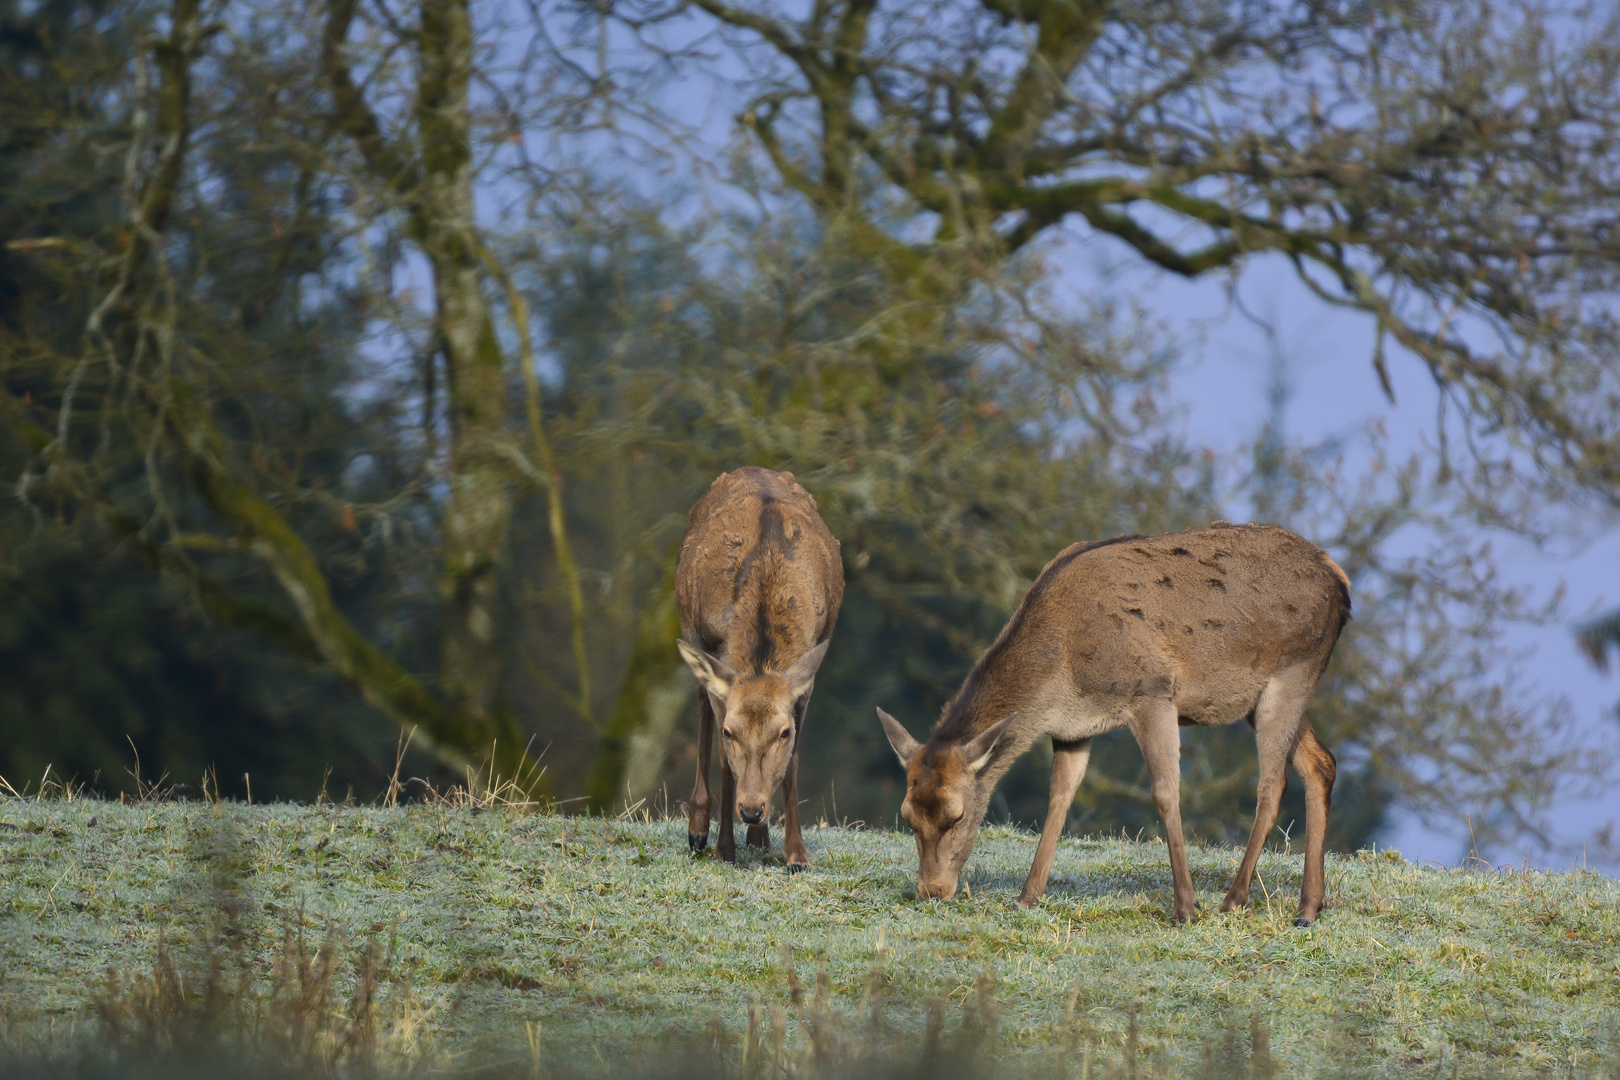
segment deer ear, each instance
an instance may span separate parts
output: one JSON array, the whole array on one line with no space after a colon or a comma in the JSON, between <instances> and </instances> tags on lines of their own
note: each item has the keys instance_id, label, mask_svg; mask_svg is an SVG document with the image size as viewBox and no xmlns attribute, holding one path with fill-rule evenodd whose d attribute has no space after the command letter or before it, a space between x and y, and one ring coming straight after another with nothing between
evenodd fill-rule
<instances>
[{"instance_id":1,"label":"deer ear","mask_svg":"<svg viewBox=\"0 0 1620 1080\"><path fill-rule=\"evenodd\" d=\"M1000 741L1007 732L1017 715L1015 711L970 741L962 750L969 762L968 767L971 772L978 773L986 766Z\"/></svg>"},{"instance_id":2,"label":"deer ear","mask_svg":"<svg viewBox=\"0 0 1620 1080\"><path fill-rule=\"evenodd\" d=\"M898 757L903 767L907 767L910 761L922 747L895 718L878 707L877 712L891 746Z\"/></svg>"},{"instance_id":3,"label":"deer ear","mask_svg":"<svg viewBox=\"0 0 1620 1080\"><path fill-rule=\"evenodd\" d=\"M725 699L736 677L734 671L721 660L683 640L677 640L677 647L681 655L705 690L721 701Z\"/></svg>"},{"instance_id":4,"label":"deer ear","mask_svg":"<svg viewBox=\"0 0 1620 1080\"><path fill-rule=\"evenodd\" d=\"M789 685L792 698L797 699L810 692L817 672L830 644L830 638L800 656L792 665L782 673Z\"/></svg>"}]
</instances>

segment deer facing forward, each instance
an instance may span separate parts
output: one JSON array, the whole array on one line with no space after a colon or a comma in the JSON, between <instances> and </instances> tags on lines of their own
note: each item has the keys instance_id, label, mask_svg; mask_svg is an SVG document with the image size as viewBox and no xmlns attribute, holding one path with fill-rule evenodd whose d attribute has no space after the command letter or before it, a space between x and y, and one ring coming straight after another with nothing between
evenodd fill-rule
<instances>
[{"instance_id":1,"label":"deer facing forward","mask_svg":"<svg viewBox=\"0 0 1620 1080\"><path fill-rule=\"evenodd\" d=\"M784 798L784 853L790 873L807 867L796 793L799 740L809 697L841 606L844 583L840 548L818 515L814 499L788 474L747 466L719 476L690 512L676 572L676 597L683 634L678 649L700 683L697 777L688 813L690 848L695 855L707 846L712 802L708 785L713 728L718 718L721 735L721 810L716 854L725 861L735 861L733 813L744 818L751 846L770 848L768 817L774 789L780 784Z\"/></svg>"},{"instance_id":2,"label":"deer facing forward","mask_svg":"<svg viewBox=\"0 0 1620 1080\"><path fill-rule=\"evenodd\" d=\"M1041 734L1053 738L1049 810L1020 903L1033 908L1046 889L1060 833L1088 762L1091 738L1125 726L1135 734L1149 772L1152 794L1162 819L1174 881L1174 918L1188 922L1196 907L1180 815L1180 727L1223 725L1246 719L1254 728L1260 761L1256 817L1245 855L1220 910L1231 911L1247 904L1254 869L1277 814L1289 761L1305 782L1307 803L1305 870L1296 925L1310 925L1324 903L1324 839L1336 761L1307 724L1304 713L1350 611L1349 580L1325 552L1285 529L1266 525L1233 526L1222 522L1207 530L1070 545L1045 567L1004 629L972 670L924 745L880 708L879 718L908 775L902 815L914 831L919 853L919 897L950 899L998 780Z\"/></svg>"}]
</instances>

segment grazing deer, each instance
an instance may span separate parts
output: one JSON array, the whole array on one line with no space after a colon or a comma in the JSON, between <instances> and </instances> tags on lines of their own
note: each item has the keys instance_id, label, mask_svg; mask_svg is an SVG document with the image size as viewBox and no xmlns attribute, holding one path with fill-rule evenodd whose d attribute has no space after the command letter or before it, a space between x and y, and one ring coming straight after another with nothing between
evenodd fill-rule
<instances>
[{"instance_id":1,"label":"grazing deer","mask_svg":"<svg viewBox=\"0 0 1620 1080\"><path fill-rule=\"evenodd\" d=\"M1318 916L1324 900L1324 837L1336 762L1306 722L1304 713L1350 611L1349 580L1328 554L1284 528L1216 522L1212 528L1154 537L1129 536L1069 546L1044 568L1005 628L973 668L924 746L881 708L878 716L908 775L902 814L915 833L920 859L917 893L924 898L950 899L973 845L995 783L1042 733L1052 736L1053 750L1048 814L1019 903L1032 908L1044 893L1066 815L1085 772L1093 736L1129 726L1141 747L1164 828L1174 882L1174 919L1188 921L1197 905L1188 868L1180 809L1180 725L1227 725L1246 718L1256 733L1260 766L1256 818L1242 863L1220 909L1227 912L1247 905L1253 872L1278 810L1290 760L1307 787L1307 832L1302 894L1295 925L1307 926Z\"/></svg>"},{"instance_id":2,"label":"grazing deer","mask_svg":"<svg viewBox=\"0 0 1620 1080\"><path fill-rule=\"evenodd\" d=\"M711 803L709 784L711 731L718 716L721 730L721 810L716 855L735 862L733 811L748 824L747 843L769 849L768 817L773 789L781 784L784 800L784 852L789 872L802 871L809 863L801 832L796 792L799 740L807 703L841 606L844 583L839 544L818 516L814 498L788 474L747 466L719 476L689 514L676 572L676 595L683 632L678 648L700 683L697 778L688 813L690 848L695 855L707 846Z\"/></svg>"}]
</instances>

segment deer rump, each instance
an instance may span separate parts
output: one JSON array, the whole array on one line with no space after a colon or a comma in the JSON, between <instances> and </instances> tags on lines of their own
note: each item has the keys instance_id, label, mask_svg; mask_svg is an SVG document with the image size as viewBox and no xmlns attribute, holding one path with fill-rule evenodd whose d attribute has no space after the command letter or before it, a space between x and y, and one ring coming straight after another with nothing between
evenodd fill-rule
<instances>
[{"instance_id":1,"label":"deer rump","mask_svg":"<svg viewBox=\"0 0 1620 1080\"><path fill-rule=\"evenodd\" d=\"M720 476L691 510L676 572L676 596L682 631L682 652L701 684L697 780L689 810L689 844L695 854L707 846L711 802L708 781L712 726L722 727L720 826L716 854L734 861L733 812L744 814L751 845L769 848L768 825L764 823L773 788L782 786L784 799L784 852L790 871L809 864L798 820L796 785L799 736L810 692L840 609L844 585L840 546L821 520L813 497L789 474L747 466Z\"/></svg>"}]
</instances>

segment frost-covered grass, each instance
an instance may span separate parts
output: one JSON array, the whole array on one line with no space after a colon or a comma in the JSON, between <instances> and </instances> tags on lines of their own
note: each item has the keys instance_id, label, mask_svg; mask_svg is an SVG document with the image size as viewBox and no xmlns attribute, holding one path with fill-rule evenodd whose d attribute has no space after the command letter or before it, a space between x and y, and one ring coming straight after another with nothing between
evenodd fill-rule
<instances>
[{"instance_id":1,"label":"frost-covered grass","mask_svg":"<svg viewBox=\"0 0 1620 1080\"><path fill-rule=\"evenodd\" d=\"M374 937L409 985L415 1040L454 1061L508 1052L587 1064L646 1059L674 1036L714 1039L740 1053L751 1010L764 1029L778 1008L790 1043L797 1038L819 971L829 1012L866 1034L874 987L882 997L874 1038L899 1047L921 1039L932 1001L950 1031L989 994L999 1018L993 1063L1046 1067L1115 1055L1134 1036L1144 1068L1194 1062L1214 1041L1259 1019L1278 1067L1290 1073L1559 1073L1620 1075L1615 1055L1620 999L1620 884L1597 873L1469 872L1412 865L1386 853L1329 859L1329 910L1307 931L1291 926L1301 870L1299 854L1267 853L1251 911L1174 927L1168 919L1170 876L1162 843L1065 838L1045 903L1031 914L1014 903L1035 844L1029 833L987 827L969 866L970 894L942 905L913 898L914 850L908 834L856 829L808 828L812 871L788 876L779 859L746 852L736 867L687 855L684 821L593 819L437 805L384 809L11 799L0 802L0 1005L14 1045L83 1037L112 968L132 977L152 970L161 944L180 961L223 939L267 973L288 927L320 940L335 925L351 941ZM1193 848L1191 867L1206 912L1213 912L1240 856L1234 849ZM807 996L791 1004L784 947Z\"/></svg>"}]
</instances>

